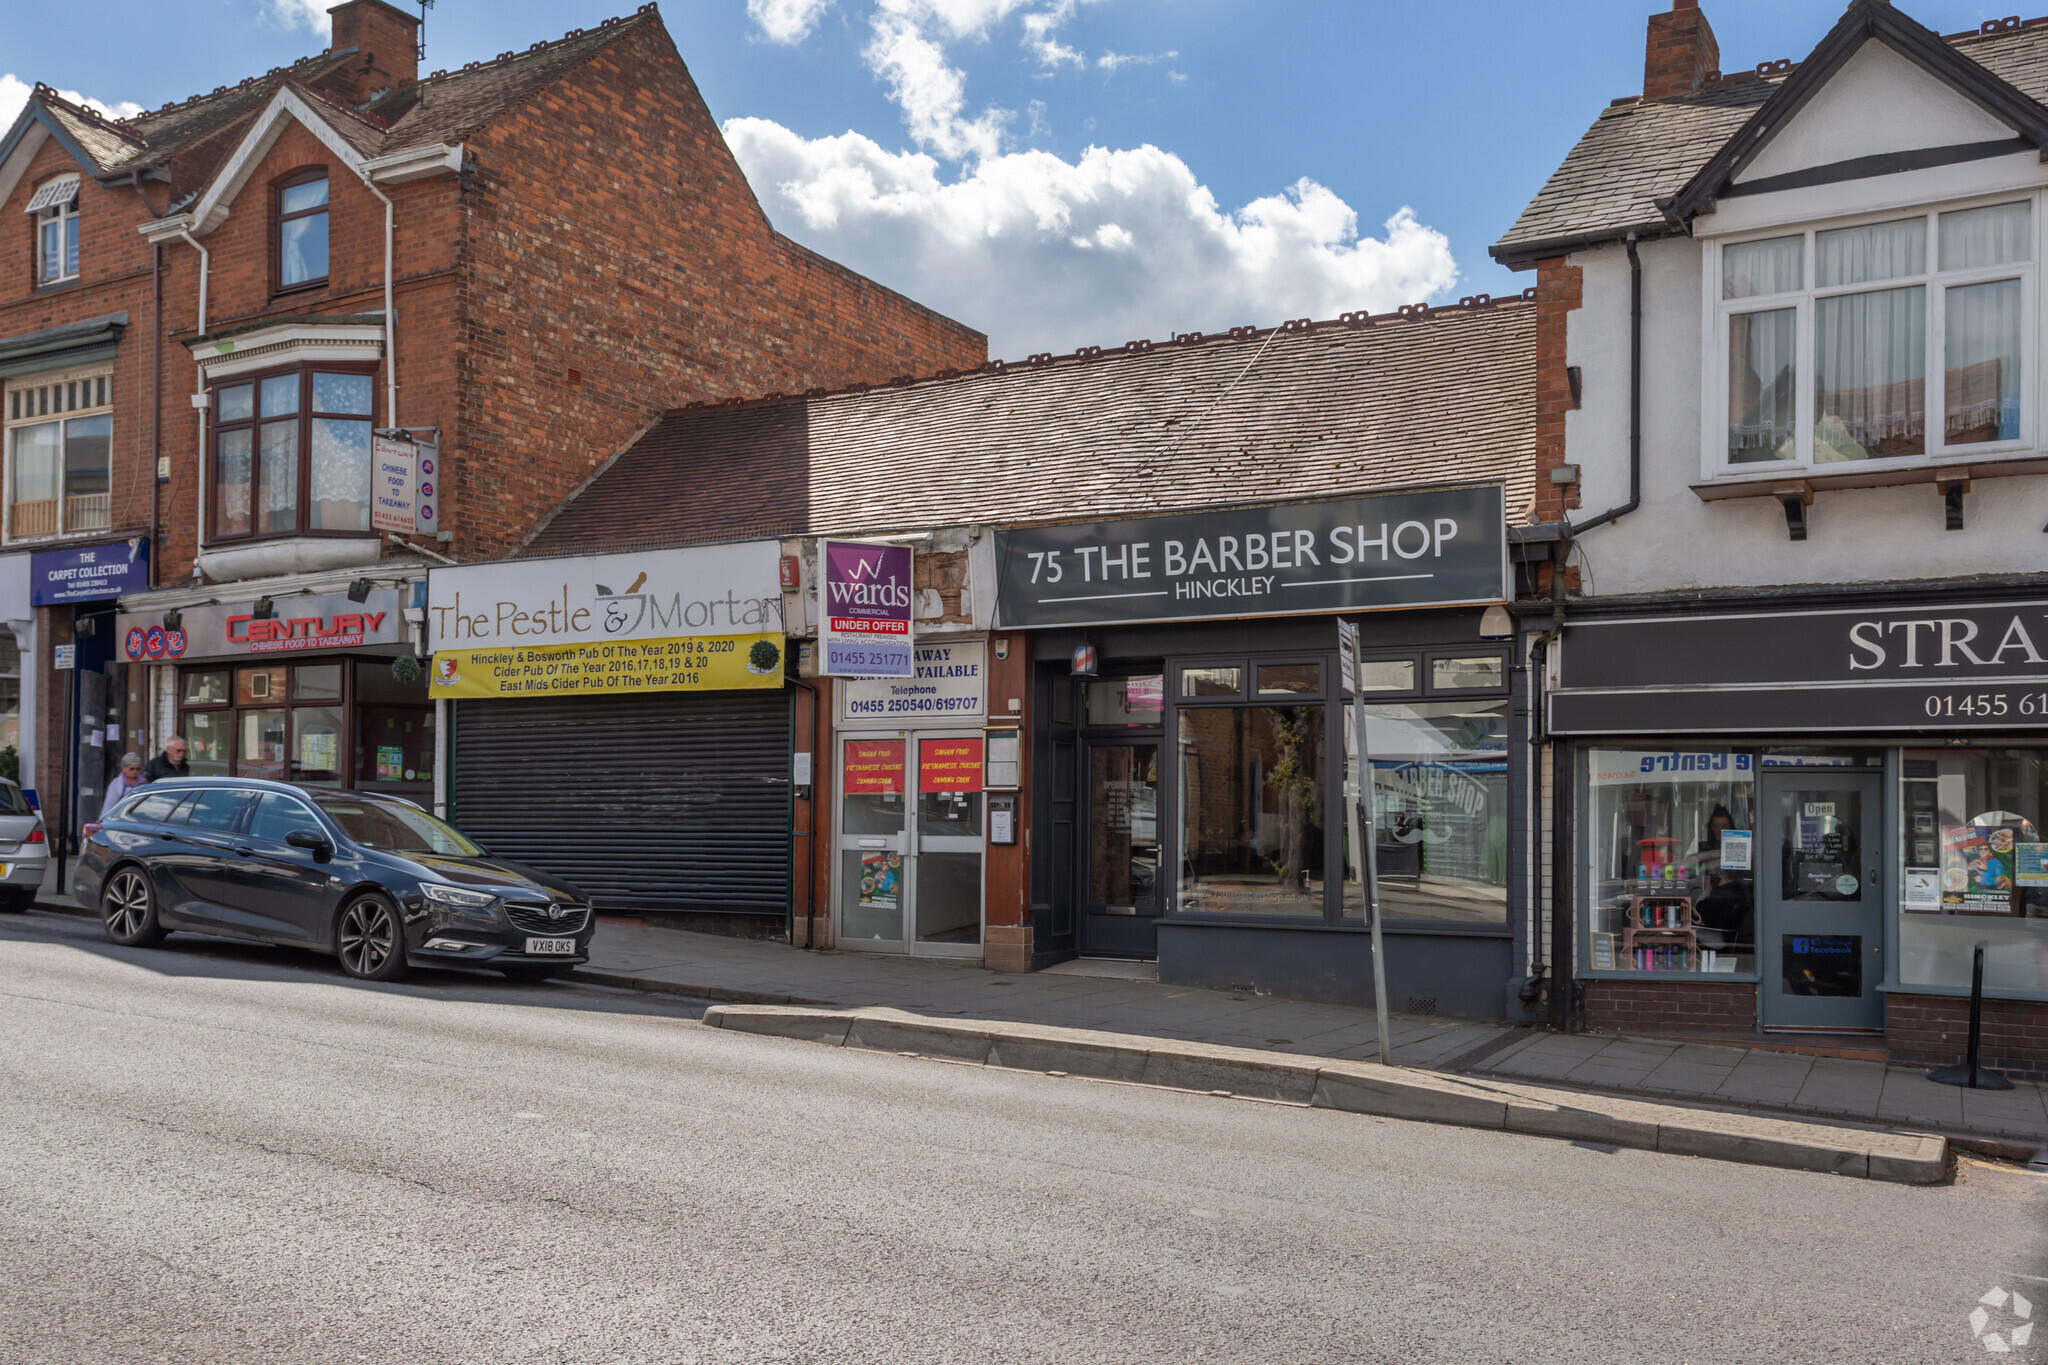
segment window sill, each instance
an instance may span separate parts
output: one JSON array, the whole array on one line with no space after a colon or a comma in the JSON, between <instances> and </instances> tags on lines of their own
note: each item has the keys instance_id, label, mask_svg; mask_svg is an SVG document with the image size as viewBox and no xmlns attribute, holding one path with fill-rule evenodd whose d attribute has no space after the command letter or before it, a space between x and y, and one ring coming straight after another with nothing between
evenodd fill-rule
<instances>
[{"instance_id":1,"label":"window sill","mask_svg":"<svg viewBox=\"0 0 2048 1365\"><path fill-rule=\"evenodd\" d=\"M220 582L375 565L382 552L382 537L371 533L306 534L210 546L198 557L197 566L209 581Z\"/></svg>"},{"instance_id":2,"label":"window sill","mask_svg":"<svg viewBox=\"0 0 2048 1365\"><path fill-rule=\"evenodd\" d=\"M274 290L272 296L273 300L302 297L306 295L326 291L330 286L330 277L323 277L317 280L280 287Z\"/></svg>"},{"instance_id":3,"label":"window sill","mask_svg":"<svg viewBox=\"0 0 2048 1365\"><path fill-rule=\"evenodd\" d=\"M31 292L32 296L40 296L59 293L81 286L84 282L81 275L35 285Z\"/></svg>"},{"instance_id":4,"label":"window sill","mask_svg":"<svg viewBox=\"0 0 2048 1365\"><path fill-rule=\"evenodd\" d=\"M111 527L88 530L83 530L39 536L9 536L4 543L10 546L42 546L69 543L79 543L109 538L114 535Z\"/></svg>"},{"instance_id":5,"label":"window sill","mask_svg":"<svg viewBox=\"0 0 2048 1365\"><path fill-rule=\"evenodd\" d=\"M1883 983L1874 988L1881 994L1916 995L1947 998L1967 1001L1971 992L1968 986L1941 986L1895 983ZM2027 991L2010 988L1985 987L1983 993L1985 999L2019 1002L2048 1002L2048 990Z\"/></svg>"},{"instance_id":6,"label":"window sill","mask_svg":"<svg viewBox=\"0 0 2048 1365\"><path fill-rule=\"evenodd\" d=\"M1944 463L1886 464L1877 468L1783 464L1752 474L1728 475L1691 483L1689 487L1701 501L1773 496L1800 488L1815 491L1940 483L2048 472L2048 456L2036 450L2024 450L1966 459L1947 459Z\"/></svg>"}]
</instances>

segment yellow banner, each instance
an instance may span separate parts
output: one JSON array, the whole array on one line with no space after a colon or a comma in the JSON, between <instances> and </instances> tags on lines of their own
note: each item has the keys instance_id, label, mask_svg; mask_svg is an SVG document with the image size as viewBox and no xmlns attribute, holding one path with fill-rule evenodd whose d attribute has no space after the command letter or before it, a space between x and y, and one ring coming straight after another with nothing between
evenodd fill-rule
<instances>
[{"instance_id":1,"label":"yellow banner","mask_svg":"<svg viewBox=\"0 0 2048 1365\"><path fill-rule=\"evenodd\" d=\"M780 633L635 640L524 647L495 647L437 652L434 657L433 695L450 698L506 697L608 692L612 693L780 688L783 684L786 641Z\"/></svg>"}]
</instances>

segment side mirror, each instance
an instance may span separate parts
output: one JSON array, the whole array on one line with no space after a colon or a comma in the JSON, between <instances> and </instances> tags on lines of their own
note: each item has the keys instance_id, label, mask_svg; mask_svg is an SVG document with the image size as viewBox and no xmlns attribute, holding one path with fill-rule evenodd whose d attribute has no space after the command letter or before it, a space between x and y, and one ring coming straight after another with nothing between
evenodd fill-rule
<instances>
[{"instance_id":1,"label":"side mirror","mask_svg":"<svg viewBox=\"0 0 2048 1365\"><path fill-rule=\"evenodd\" d=\"M317 861L324 861L331 857L334 850L331 841L319 830L308 828L289 831L285 837L285 843L290 846L307 850L313 853Z\"/></svg>"}]
</instances>

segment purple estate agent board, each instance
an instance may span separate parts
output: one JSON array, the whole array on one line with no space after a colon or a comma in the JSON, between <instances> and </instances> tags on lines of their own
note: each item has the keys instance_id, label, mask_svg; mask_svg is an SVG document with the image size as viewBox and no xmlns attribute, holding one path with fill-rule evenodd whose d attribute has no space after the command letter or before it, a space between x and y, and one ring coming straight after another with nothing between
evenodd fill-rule
<instances>
[{"instance_id":1,"label":"purple estate agent board","mask_svg":"<svg viewBox=\"0 0 2048 1365\"><path fill-rule=\"evenodd\" d=\"M820 542L822 674L847 677L914 677L912 638L913 553L908 546L825 540Z\"/></svg>"}]
</instances>

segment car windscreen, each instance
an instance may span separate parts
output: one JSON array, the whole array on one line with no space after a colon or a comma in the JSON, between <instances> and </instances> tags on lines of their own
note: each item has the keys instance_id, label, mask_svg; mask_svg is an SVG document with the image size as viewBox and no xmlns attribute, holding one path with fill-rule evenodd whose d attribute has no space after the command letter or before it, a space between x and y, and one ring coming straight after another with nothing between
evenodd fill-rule
<instances>
[{"instance_id":1,"label":"car windscreen","mask_svg":"<svg viewBox=\"0 0 2048 1365\"><path fill-rule=\"evenodd\" d=\"M378 801L328 800L320 805L351 839L363 846L399 852L423 852L467 856L483 855L483 848L444 822L422 810L408 806Z\"/></svg>"}]
</instances>

